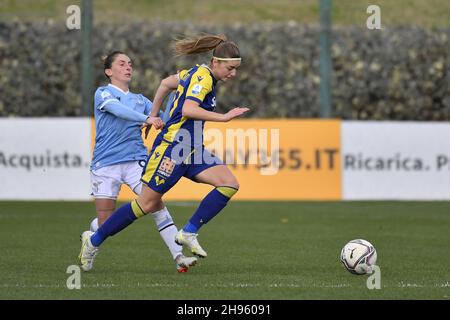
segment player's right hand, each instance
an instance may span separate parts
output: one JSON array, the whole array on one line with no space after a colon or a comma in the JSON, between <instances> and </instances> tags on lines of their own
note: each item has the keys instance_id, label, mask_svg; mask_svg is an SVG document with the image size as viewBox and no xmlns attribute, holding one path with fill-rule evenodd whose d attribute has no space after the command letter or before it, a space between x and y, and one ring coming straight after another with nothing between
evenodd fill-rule
<instances>
[{"instance_id":1,"label":"player's right hand","mask_svg":"<svg viewBox=\"0 0 450 320\"><path fill-rule=\"evenodd\" d=\"M229 121L237 117L242 115L250 110L249 108L245 107L237 107L232 109L225 114L224 113L225 122Z\"/></svg>"},{"instance_id":2,"label":"player's right hand","mask_svg":"<svg viewBox=\"0 0 450 320\"><path fill-rule=\"evenodd\" d=\"M147 118L145 123L149 125L153 125L157 130L161 129L164 125L164 124L161 118L157 117L151 117L151 116Z\"/></svg>"}]
</instances>

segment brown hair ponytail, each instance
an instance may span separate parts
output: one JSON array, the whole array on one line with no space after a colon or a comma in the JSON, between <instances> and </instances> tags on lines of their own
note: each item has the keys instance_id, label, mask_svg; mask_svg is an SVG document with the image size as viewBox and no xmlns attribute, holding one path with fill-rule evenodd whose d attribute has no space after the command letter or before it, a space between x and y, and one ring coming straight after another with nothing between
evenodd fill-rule
<instances>
[{"instance_id":1,"label":"brown hair ponytail","mask_svg":"<svg viewBox=\"0 0 450 320\"><path fill-rule=\"evenodd\" d=\"M189 38L177 39L173 45L174 53L175 51L176 56L188 55L207 52L213 50L213 56L224 58L240 58L239 50L237 46L234 42L228 41L227 35L222 34L216 35L206 34L202 36Z\"/></svg>"}]
</instances>

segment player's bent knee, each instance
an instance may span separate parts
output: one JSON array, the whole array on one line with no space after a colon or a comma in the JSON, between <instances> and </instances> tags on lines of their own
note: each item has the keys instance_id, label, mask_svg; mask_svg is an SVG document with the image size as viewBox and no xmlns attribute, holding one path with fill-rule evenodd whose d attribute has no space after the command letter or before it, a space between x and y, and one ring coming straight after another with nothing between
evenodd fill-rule
<instances>
[{"instance_id":1,"label":"player's bent knee","mask_svg":"<svg viewBox=\"0 0 450 320\"><path fill-rule=\"evenodd\" d=\"M139 206L143 213L143 215L147 215L147 214L161 210L164 206L163 201L162 203L161 199L155 199L147 200L137 199L136 201L139 205Z\"/></svg>"},{"instance_id":2,"label":"player's bent knee","mask_svg":"<svg viewBox=\"0 0 450 320\"><path fill-rule=\"evenodd\" d=\"M234 176L230 176L232 177L227 177L219 178L217 182L216 183L215 187L226 186L233 188L237 190L238 190L240 186L237 180Z\"/></svg>"},{"instance_id":3,"label":"player's bent knee","mask_svg":"<svg viewBox=\"0 0 450 320\"><path fill-rule=\"evenodd\" d=\"M155 212L160 210L164 208L164 204L161 199L162 195L155 192L147 187L143 188L142 192L135 201L139 204L140 209L141 209L145 216L149 213Z\"/></svg>"},{"instance_id":4,"label":"player's bent knee","mask_svg":"<svg viewBox=\"0 0 450 320\"><path fill-rule=\"evenodd\" d=\"M223 186L228 186L237 190L238 190L240 186L237 180L234 178L235 179L230 179L221 184Z\"/></svg>"}]
</instances>

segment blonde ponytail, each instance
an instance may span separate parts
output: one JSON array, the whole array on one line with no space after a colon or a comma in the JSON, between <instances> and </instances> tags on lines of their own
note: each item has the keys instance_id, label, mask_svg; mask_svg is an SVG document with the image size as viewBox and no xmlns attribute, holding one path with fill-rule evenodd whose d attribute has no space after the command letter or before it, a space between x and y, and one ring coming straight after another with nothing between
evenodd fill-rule
<instances>
[{"instance_id":1,"label":"blonde ponytail","mask_svg":"<svg viewBox=\"0 0 450 320\"><path fill-rule=\"evenodd\" d=\"M177 39L173 45L173 49L176 56L187 55L202 53L210 51L214 49L221 44L228 41L227 36L223 34L215 35L209 34L205 34L198 37L192 37Z\"/></svg>"}]
</instances>

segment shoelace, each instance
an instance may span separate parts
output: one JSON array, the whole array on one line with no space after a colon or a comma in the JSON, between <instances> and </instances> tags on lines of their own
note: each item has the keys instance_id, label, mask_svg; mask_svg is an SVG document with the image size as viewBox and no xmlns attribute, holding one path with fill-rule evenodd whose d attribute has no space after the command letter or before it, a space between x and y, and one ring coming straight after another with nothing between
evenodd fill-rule
<instances>
[{"instance_id":1,"label":"shoelace","mask_svg":"<svg viewBox=\"0 0 450 320\"><path fill-rule=\"evenodd\" d=\"M190 233L186 236L189 238L195 238L196 239L198 235L198 233Z\"/></svg>"},{"instance_id":2,"label":"shoelace","mask_svg":"<svg viewBox=\"0 0 450 320\"><path fill-rule=\"evenodd\" d=\"M97 248L93 246L92 245L92 249L88 251L88 252L91 257L95 257L96 256L98 252L98 248Z\"/></svg>"}]
</instances>

